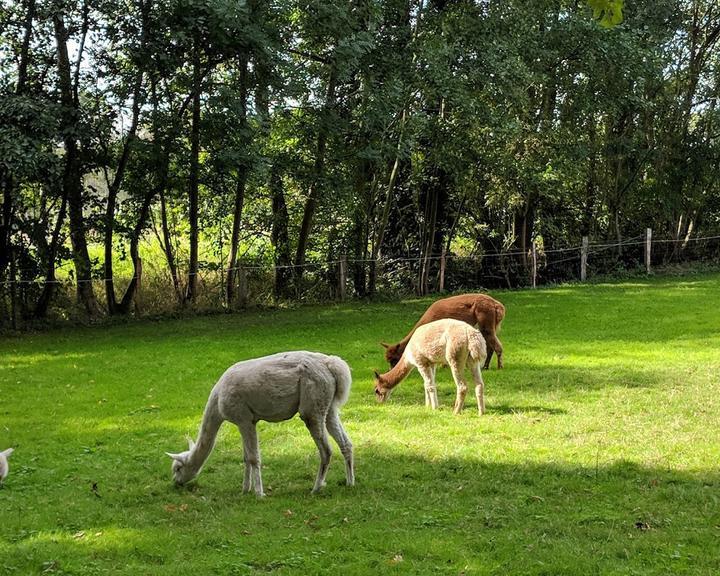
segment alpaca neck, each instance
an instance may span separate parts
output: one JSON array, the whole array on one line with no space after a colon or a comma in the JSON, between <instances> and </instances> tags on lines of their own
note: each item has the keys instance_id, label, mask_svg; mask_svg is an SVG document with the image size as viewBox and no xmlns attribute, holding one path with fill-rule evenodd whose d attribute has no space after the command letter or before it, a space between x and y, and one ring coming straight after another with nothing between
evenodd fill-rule
<instances>
[{"instance_id":1,"label":"alpaca neck","mask_svg":"<svg viewBox=\"0 0 720 576\"><path fill-rule=\"evenodd\" d=\"M413 329L410 333L405 336L397 345L398 347L398 351L403 354L415 330Z\"/></svg>"},{"instance_id":2,"label":"alpaca neck","mask_svg":"<svg viewBox=\"0 0 720 576\"><path fill-rule=\"evenodd\" d=\"M207 403L204 413L197 440L188 457L188 465L197 471L201 468L213 449L216 437L223 420L219 413L217 405L217 399L213 393Z\"/></svg>"},{"instance_id":3,"label":"alpaca neck","mask_svg":"<svg viewBox=\"0 0 720 576\"><path fill-rule=\"evenodd\" d=\"M391 389L398 385L413 369L413 365L409 363L403 355L396 365L390 370L381 376L386 388Z\"/></svg>"}]
</instances>

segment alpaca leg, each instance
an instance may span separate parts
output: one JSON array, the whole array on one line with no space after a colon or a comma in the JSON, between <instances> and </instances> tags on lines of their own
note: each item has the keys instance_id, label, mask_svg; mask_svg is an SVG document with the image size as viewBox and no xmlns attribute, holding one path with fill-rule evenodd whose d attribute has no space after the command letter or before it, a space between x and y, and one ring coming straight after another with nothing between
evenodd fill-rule
<instances>
[{"instance_id":1,"label":"alpaca leg","mask_svg":"<svg viewBox=\"0 0 720 576\"><path fill-rule=\"evenodd\" d=\"M475 385L475 393L477 401L478 407L479 415L483 415L485 411L484 392L484 384L479 363L473 363L472 368L472 372Z\"/></svg>"},{"instance_id":2,"label":"alpaca leg","mask_svg":"<svg viewBox=\"0 0 720 576\"><path fill-rule=\"evenodd\" d=\"M423 378L425 390L426 402L426 407L429 401L430 408L434 410L437 409L439 405L434 375L435 373L434 366L417 366L418 370Z\"/></svg>"},{"instance_id":3,"label":"alpaca leg","mask_svg":"<svg viewBox=\"0 0 720 576\"><path fill-rule=\"evenodd\" d=\"M483 337L485 338L487 346L487 356L483 368L488 369L490 365L490 361L494 351L497 356L497 365L498 369L503 369L503 347L495 333L483 333Z\"/></svg>"},{"instance_id":4,"label":"alpaca leg","mask_svg":"<svg viewBox=\"0 0 720 576\"><path fill-rule=\"evenodd\" d=\"M311 492L316 493L325 485L325 480L328 469L331 456L331 448L327 436L325 425L326 415L310 415L300 415L314 440L318 448L320 459L320 464L314 486Z\"/></svg>"},{"instance_id":5,"label":"alpaca leg","mask_svg":"<svg viewBox=\"0 0 720 576\"><path fill-rule=\"evenodd\" d=\"M462 411L467 390L467 386L464 379L464 366L465 362L450 363L451 370L456 386L456 399L453 411L453 414L458 414Z\"/></svg>"},{"instance_id":6,"label":"alpaca leg","mask_svg":"<svg viewBox=\"0 0 720 576\"><path fill-rule=\"evenodd\" d=\"M329 433L337 443L345 460L346 476L346 482L348 486L353 486L355 482L354 469L353 446L340 420L339 415L336 409L331 408L326 419L326 426Z\"/></svg>"},{"instance_id":7,"label":"alpaca leg","mask_svg":"<svg viewBox=\"0 0 720 576\"><path fill-rule=\"evenodd\" d=\"M243 492L249 492L253 487L257 497L263 497L264 494L261 471L261 459L258 438L255 424L249 423L240 428L243 441L244 460L245 464L243 487Z\"/></svg>"},{"instance_id":8,"label":"alpaca leg","mask_svg":"<svg viewBox=\"0 0 720 576\"><path fill-rule=\"evenodd\" d=\"M424 386L425 398L425 407L432 407L432 397L427 387ZM436 366L432 365L430 369L431 373L431 381L435 383ZM437 398L435 395L436 404L437 406Z\"/></svg>"},{"instance_id":9,"label":"alpaca leg","mask_svg":"<svg viewBox=\"0 0 720 576\"><path fill-rule=\"evenodd\" d=\"M243 449L244 455L244 468L243 487L242 489L243 493L248 493L252 488L252 481L251 468L249 464L249 455L246 447L244 445Z\"/></svg>"},{"instance_id":10,"label":"alpaca leg","mask_svg":"<svg viewBox=\"0 0 720 576\"><path fill-rule=\"evenodd\" d=\"M487 354L485 362L483 367L484 369L488 369L492 359L494 351L492 347L488 345L487 348Z\"/></svg>"}]
</instances>

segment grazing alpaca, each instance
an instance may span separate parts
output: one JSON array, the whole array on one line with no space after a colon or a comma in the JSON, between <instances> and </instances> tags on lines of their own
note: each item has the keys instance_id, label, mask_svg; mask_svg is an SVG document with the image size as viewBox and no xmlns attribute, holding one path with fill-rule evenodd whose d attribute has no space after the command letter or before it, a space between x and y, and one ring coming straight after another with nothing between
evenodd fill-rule
<instances>
[{"instance_id":1,"label":"grazing alpaca","mask_svg":"<svg viewBox=\"0 0 720 576\"><path fill-rule=\"evenodd\" d=\"M385 402L393 389L416 367L423 378L425 391L425 404L435 410L438 406L435 373L437 365L449 364L457 389L457 394L453 412L458 415L462 410L467 389L464 379L464 371L466 363L470 363L475 385L475 392L480 416L485 412L484 395L484 384L481 373L480 366L486 357L486 344L481 333L467 323L453 319L441 319L421 326L415 330L397 364L389 371L381 375L375 372L375 393L379 402Z\"/></svg>"},{"instance_id":2,"label":"grazing alpaca","mask_svg":"<svg viewBox=\"0 0 720 576\"><path fill-rule=\"evenodd\" d=\"M0 485L4 481L8 474L9 470L8 458L14 451L13 447L0 452Z\"/></svg>"},{"instance_id":3,"label":"grazing alpaca","mask_svg":"<svg viewBox=\"0 0 720 576\"><path fill-rule=\"evenodd\" d=\"M382 344L386 349L386 359L392 367L399 361L414 332L421 326L440 319L449 318L460 320L478 328L487 342L487 356L483 368L488 369L494 351L497 355L497 365L500 370L503 366L503 347L496 334L505 315L505 309L502 303L484 294L464 294L450 297L436 301L429 307L416 324L403 340L394 345Z\"/></svg>"},{"instance_id":4,"label":"grazing alpaca","mask_svg":"<svg viewBox=\"0 0 720 576\"><path fill-rule=\"evenodd\" d=\"M182 485L196 477L213 448L218 430L223 421L229 421L238 426L243 442L245 467L244 471L243 492L248 492L253 488L257 496L264 496L261 474L261 461L256 426L259 420L274 422L288 420L298 413L315 441L320 455L320 466L312 492L318 492L324 485L331 455L327 432L336 440L345 459L347 484L354 485L353 451L351 442L339 418L339 409L348 400L351 384L351 376L349 366L339 357L303 351L292 351L240 362L227 369L211 391L203 416L197 443L189 439L189 451L177 454L166 453L173 459L172 472L176 483Z\"/></svg>"}]
</instances>

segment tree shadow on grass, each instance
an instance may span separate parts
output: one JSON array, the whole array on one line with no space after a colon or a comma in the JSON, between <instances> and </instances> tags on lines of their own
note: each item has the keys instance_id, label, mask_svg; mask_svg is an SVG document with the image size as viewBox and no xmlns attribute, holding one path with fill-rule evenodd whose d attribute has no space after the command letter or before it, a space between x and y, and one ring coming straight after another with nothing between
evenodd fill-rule
<instances>
[{"instance_id":1,"label":"tree shadow on grass","mask_svg":"<svg viewBox=\"0 0 720 576\"><path fill-rule=\"evenodd\" d=\"M432 458L376 444L357 450L357 487L342 487L343 469L337 449L331 466L328 485L318 497L309 494L317 464L317 454L267 455L263 478L271 496L261 500L241 493L242 463L228 458L215 459L189 489L176 489L163 465L163 479L144 478L142 488L128 486L128 494L109 492L89 510L66 505L66 501L51 499L49 514L33 524L33 514L21 514L19 509L28 504L23 498L5 498L1 545L4 564L23 574L40 573L53 566L70 573L88 574L110 570L118 574L136 574L139 567L153 565L153 574L198 573L209 570L230 572L231 565L244 566L245 572L327 573L354 566L353 572L383 571L401 562L411 572L427 573L568 574L611 573L716 573L720 565L714 550L720 514L715 503L720 477L716 469L691 473L619 460L589 466L550 462L503 462L481 458ZM12 485L3 497L13 496Z\"/></svg>"},{"instance_id":2,"label":"tree shadow on grass","mask_svg":"<svg viewBox=\"0 0 720 576\"><path fill-rule=\"evenodd\" d=\"M488 413L496 414L500 415L538 413L552 415L560 415L567 414L567 411L563 409L538 405L522 405L500 404L496 404L494 405L487 405L486 409Z\"/></svg>"},{"instance_id":3,"label":"tree shadow on grass","mask_svg":"<svg viewBox=\"0 0 720 576\"><path fill-rule=\"evenodd\" d=\"M508 393L527 392L537 395L561 393L566 395L580 391L597 390L612 388L653 388L673 379L673 374L667 371L640 368L628 366L615 366L611 368L564 366L560 365L550 366L528 363L522 366L515 366L499 371L483 371L483 377L485 385L486 405L492 411L493 402L504 403L503 396ZM424 404L424 385L418 373L414 371L395 388L387 401L388 405L418 406ZM441 406L455 403L456 387L448 369L437 370L436 383ZM361 379L356 376L353 391L353 398L365 399L369 403L375 403L374 386L371 379ZM475 405L472 379L467 375L468 390L465 400L466 409ZM546 413L556 413L553 406L540 406Z\"/></svg>"}]
</instances>

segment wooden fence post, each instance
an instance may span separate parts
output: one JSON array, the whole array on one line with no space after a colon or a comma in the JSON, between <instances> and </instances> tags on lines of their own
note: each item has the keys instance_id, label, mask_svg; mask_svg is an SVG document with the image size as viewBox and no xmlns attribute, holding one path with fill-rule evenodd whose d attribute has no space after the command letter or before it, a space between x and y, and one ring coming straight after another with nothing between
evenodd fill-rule
<instances>
[{"instance_id":1,"label":"wooden fence post","mask_svg":"<svg viewBox=\"0 0 720 576\"><path fill-rule=\"evenodd\" d=\"M537 272L537 256L536 243L534 240L532 243L532 289L536 288Z\"/></svg>"},{"instance_id":2,"label":"wooden fence post","mask_svg":"<svg viewBox=\"0 0 720 576\"><path fill-rule=\"evenodd\" d=\"M439 292L444 292L444 286L446 263L446 249L444 245L443 245L441 253L440 265L439 284Z\"/></svg>"},{"instance_id":3,"label":"wooden fence post","mask_svg":"<svg viewBox=\"0 0 720 576\"><path fill-rule=\"evenodd\" d=\"M650 274L651 270L651 250L652 232L652 228L647 228L646 231L645 256L646 273Z\"/></svg>"},{"instance_id":4,"label":"wooden fence post","mask_svg":"<svg viewBox=\"0 0 720 576\"><path fill-rule=\"evenodd\" d=\"M581 261L581 281L585 282L587 278L587 266L588 248L589 240L587 236L582 236Z\"/></svg>"},{"instance_id":5,"label":"wooden fence post","mask_svg":"<svg viewBox=\"0 0 720 576\"><path fill-rule=\"evenodd\" d=\"M347 257L344 255L342 255L338 263L339 269L338 292L338 296L341 301L344 301L346 296L347 269Z\"/></svg>"}]
</instances>

